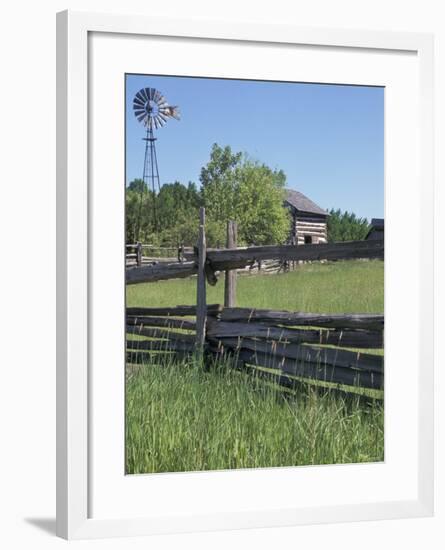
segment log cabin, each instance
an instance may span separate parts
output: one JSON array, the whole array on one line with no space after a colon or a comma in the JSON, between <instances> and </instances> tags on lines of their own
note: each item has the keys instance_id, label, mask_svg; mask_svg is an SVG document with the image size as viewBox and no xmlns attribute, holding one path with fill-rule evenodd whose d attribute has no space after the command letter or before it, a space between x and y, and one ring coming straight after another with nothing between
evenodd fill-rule
<instances>
[{"instance_id":1,"label":"log cabin","mask_svg":"<svg viewBox=\"0 0 445 550\"><path fill-rule=\"evenodd\" d=\"M377 218L373 218L371 221L370 228L365 238L367 240L384 240L384 219Z\"/></svg>"},{"instance_id":2,"label":"log cabin","mask_svg":"<svg viewBox=\"0 0 445 550\"><path fill-rule=\"evenodd\" d=\"M289 209L291 216L291 226L289 238L289 243L298 245L305 244L327 243L327 218L329 214L307 197L298 191L290 189L285 189L285 195L284 206Z\"/></svg>"}]
</instances>

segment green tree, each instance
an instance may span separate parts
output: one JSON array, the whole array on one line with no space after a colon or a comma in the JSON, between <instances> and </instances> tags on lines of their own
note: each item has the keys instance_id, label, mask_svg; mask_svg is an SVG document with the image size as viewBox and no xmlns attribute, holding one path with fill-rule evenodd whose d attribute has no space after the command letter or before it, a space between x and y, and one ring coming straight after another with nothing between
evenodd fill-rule
<instances>
[{"instance_id":1,"label":"green tree","mask_svg":"<svg viewBox=\"0 0 445 550\"><path fill-rule=\"evenodd\" d=\"M186 186L177 181L171 184L164 184L161 189L157 197L159 229L162 241L167 245L176 246L180 244L184 244L188 246L194 245L196 242L198 226L198 212L201 201L201 197L195 183L190 182Z\"/></svg>"},{"instance_id":2,"label":"green tree","mask_svg":"<svg viewBox=\"0 0 445 550\"><path fill-rule=\"evenodd\" d=\"M133 243L138 240L143 241L147 240L147 235L153 233L153 194L148 189L145 183L140 179L134 179L128 186L126 190L126 242Z\"/></svg>"},{"instance_id":3,"label":"green tree","mask_svg":"<svg viewBox=\"0 0 445 550\"><path fill-rule=\"evenodd\" d=\"M271 244L284 242L288 235L290 224L287 211L283 208L284 190L286 179L283 171L275 171L265 165L248 159L241 153L234 153L229 146L223 148L214 143L212 148L209 162L202 168L200 177L203 203L206 208L207 226L207 236L210 246L224 245L225 239L226 220L233 219L238 222L238 242L248 245L259 244Z\"/></svg>"},{"instance_id":4,"label":"green tree","mask_svg":"<svg viewBox=\"0 0 445 550\"><path fill-rule=\"evenodd\" d=\"M241 240L248 245L261 245L283 243L289 235L290 221L288 211L283 207L284 195L284 188L286 179L283 171L274 171L265 165L246 159L236 171L236 177L238 185L235 195L235 218L238 222Z\"/></svg>"},{"instance_id":5,"label":"green tree","mask_svg":"<svg viewBox=\"0 0 445 550\"><path fill-rule=\"evenodd\" d=\"M357 217L354 213L349 213L348 211L342 212L341 209L331 209L329 212L329 216L327 222L327 228L328 242L332 242L358 240L363 240L365 237L369 229L369 224L366 218Z\"/></svg>"},{"instance_id":6,"label":"green tree","mask_svg":"<svg viewBox=\"0 0 445 550\"><path fill-rule=\"evenodd\" d=\"M150 191L142 180L136 179L129 184L126 190L126 242L133 243L137 240L147 243L168 246L176 246L183 243L189 246L195 244L198 225L198 210L202 199L196 185L190 182L186 187L179 182L164 184L156 196ZM156 209L156 229L154 225L154 209Z\"/></svg>"},{"instance_id":7,"label":"green tree","mask_svg":"<svg viewBox=\"0 0 445 550\"><path fill-rule=\"evenodd\" d=\"M235 214L235 194L237 185L236 176L236 170L240 167L242 160L242 153L233 153L229 145L222 148L215 143L212 147L209 162L201 170L200 177L202 198L206 209L207 217L218 222L224 222L229 219L233 219Z\"/></svg>"}]
</instances>

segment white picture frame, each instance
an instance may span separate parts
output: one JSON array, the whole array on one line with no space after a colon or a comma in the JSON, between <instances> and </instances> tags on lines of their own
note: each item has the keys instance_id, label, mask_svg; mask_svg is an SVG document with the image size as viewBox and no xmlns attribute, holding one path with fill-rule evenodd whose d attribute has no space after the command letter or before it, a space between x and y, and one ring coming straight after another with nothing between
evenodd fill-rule
<instances>
[{"instance_id":1,"label":"white picture frame","mask_svg":"<svg viewBox=\"0 0 445 550\"><path fill-rule=\"evenodd\" d=\"M68 12L61 12L57 20L57 377L57 534L67 539L184 532L204 530L293 525L298 524L428 516L433 513L433 209L433 171L432 36L425 34L308 29L284 25L269 25L190 19L184 20ZM234 45L265 49L280 45L319 51L351 51L356 56L371 52L383 57L394 51L402 64L407 54L414 61L406 69L419 85L411 94L417 108L412 121L417 162L413 183L416 194L416 217L420 227L417 241L399 246L402 252L384 265L386 270L395 270L402 253L412 247L415 251L411 265L416 306L413 324L417 346L412 360L413 372L423 374L412 381L411 390L416 397L412 413L416 427L415 458L402 481L409 481L411 494L394 489L394 495L347 501L313 502L306 506L274 503L270 508L264 503L256 508L234 509L221 507L218 511L154 513L143 515L136 510L121 515L117 512L96 514L92 486L96 481L97 458L92 459L91 448L102 444L97 429L91 430L93 402L97 395L91 384L91 336L90 329L92 294L91 230L93 226L90 182L93 177L91 168L92 142L90 138L92 112L90 88L97 65L91 65L90 39L96 33L118 41L125 37L162 37L162 41L188 39L204 49L207 41L218 41L219 47ZM221 472L216 474L200 473L190 474L187 483L213 483L215 476L223 485L232 473ZM351 486L366 470L344 465L334 475L351 476ZM186 477L166 478L156 478L159 487L180 483ZM326 478L331 475L329 470L313 470L309 468L300 475L308 477L321 471ZM241 483L252 475L249 471L236 471L236 482ZM292 475L293 468L280 469L279 475L282 482ZM403 152L393 154L394 164L402 162ZM394 225L388 227L395 242L399 235ZM392 181L385 194L392 205ZM387 150L396 151L398 146L392 142L386 144ZM393 206L393 216L406 205ZM112 380L106 391L114 392Z\"/></svg>"}]
</instances>

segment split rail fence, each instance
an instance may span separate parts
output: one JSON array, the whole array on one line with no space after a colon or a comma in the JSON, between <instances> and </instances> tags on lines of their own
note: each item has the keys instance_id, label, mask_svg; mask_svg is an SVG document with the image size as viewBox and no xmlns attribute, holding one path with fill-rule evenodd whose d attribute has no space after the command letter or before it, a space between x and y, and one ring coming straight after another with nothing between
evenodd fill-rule
<instances>
[{"instance_id":1,"label":"split rail fence","mask_svg":"<svg viewBox=\"0 0 445 550\"><path fill-rule=\"evenodd\" d=\"M154 265L178 262L182 262L186 254L190 254L193 250L191 247L187 248L183 247L159 247L154 245L138 242L133 244L126 244L126 267L129 268L140 267L143 265Z\"/></svg>"},{"instance_id":2,"label":"split rail fence","mask_svg":"<svg viewBox=\"0 0 445 550\"><path fill-rule=\"evenodd\" d=\"M375 241L363 241L312 245L272 246L236 248L236 224L228 222L227 249L206 250L205 235L205 212L201 208L198 244L194 252L194 260L127 269L127 283L131 284L197 275L197 306L184 306L151 308L127 307L127 334L144 338L127 338L127 362L137 363L160 353L179 355L198 353L218 358L229 356L238 368L253 367L258 375L278 381L282 385L291 386L301 379L374 389L384 389L384 357L371 351L383 349L384 318L383 314L317 314L236 307L236 270L259 260L345 260L353 258L384 258L383 242ZM221 271L225 271L224 305L206 304L206 283L216 284Z\"/></svg>"}]
</instances>

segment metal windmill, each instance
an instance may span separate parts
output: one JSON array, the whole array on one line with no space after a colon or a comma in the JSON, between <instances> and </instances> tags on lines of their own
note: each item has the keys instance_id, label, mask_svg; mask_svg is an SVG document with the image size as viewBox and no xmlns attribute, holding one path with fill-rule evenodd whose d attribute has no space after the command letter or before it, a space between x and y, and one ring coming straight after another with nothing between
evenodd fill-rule
<instances>
[{"instance_id":1,"label":"metal windmill","mask_svg":"<svg viewBox=\"0 0 445 550\"><path fill-rule=\"evenodd\" d=\"M154 132L164 126L167 121L171 118L180 119L180 114L178 106L170 106L164 96L157 90L153 88L144 88L135 94L133 102L133 108L135 116L146 128L146 136L142 139L146 142L143 175L143 181L147 188L151 189L153 194L153 223L155 230L157 227L156 196L156 192L160 190L160 185L159 172L156 151ZM136 240L139 240L139 234L143 193L145 186L141 187L139 206L138 223L136 234Z\"/></svg>"}]
</instances>

